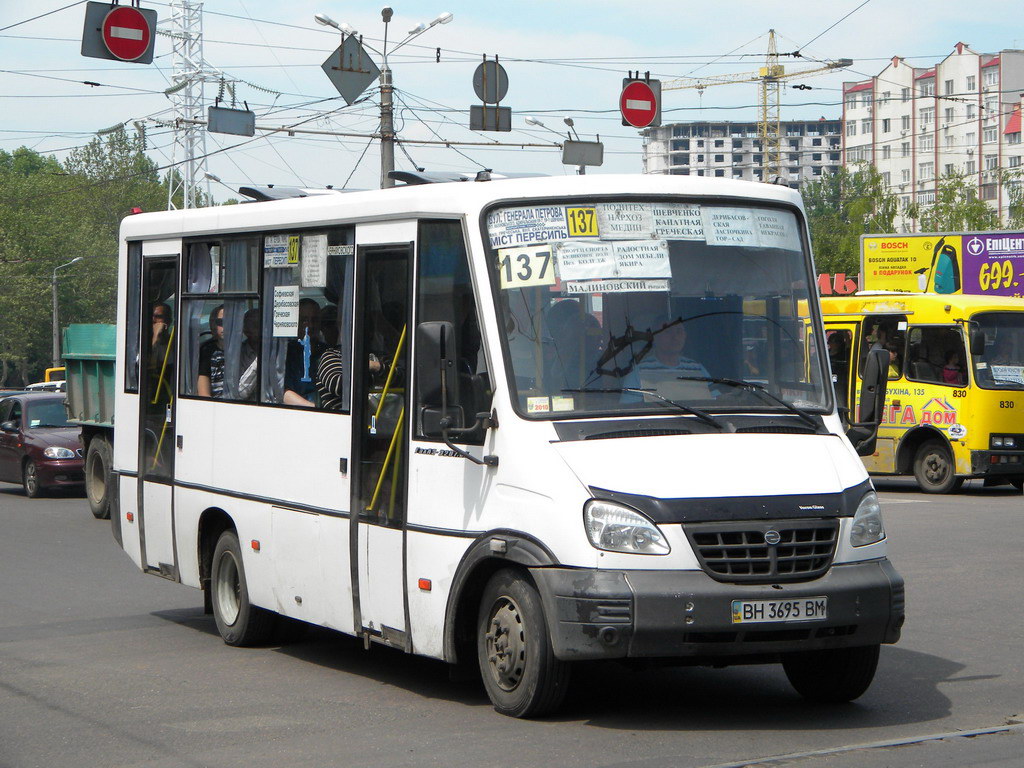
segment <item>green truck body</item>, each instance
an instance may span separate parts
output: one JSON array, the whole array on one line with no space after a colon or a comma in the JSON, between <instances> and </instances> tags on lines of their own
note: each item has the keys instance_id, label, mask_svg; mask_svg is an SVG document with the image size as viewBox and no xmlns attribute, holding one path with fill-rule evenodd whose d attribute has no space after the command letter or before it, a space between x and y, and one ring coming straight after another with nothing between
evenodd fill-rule
<instances>
[{"instance_id":1,"label":"green truck body","mask_svg":"<svg viewBox=\"0 0 1024 768\"><path fill-rule=\"evenodd\" d=\"M63 355L66 367L67 403L70 421L85 426L113 428L115 355L116 349L115 325L106 324L73 324L64 329Z\"/></svg>"},{"instance_id":2,"label":"green truck body","mask_svg":"<svg viewBox=\"0 0 1024 768\"><path fill-rule=\"evenodd\" d=\"M64 329L64 358L66 369L66 403L70 422L81 426L81 439L85 453L85 475L86 493L92 513L98 518L109 518L117 502L117 483L112 471L112 460L114 440L114 408L116 341L116 326L107 324L73 324Z\"/></svg>"}]
</instances>

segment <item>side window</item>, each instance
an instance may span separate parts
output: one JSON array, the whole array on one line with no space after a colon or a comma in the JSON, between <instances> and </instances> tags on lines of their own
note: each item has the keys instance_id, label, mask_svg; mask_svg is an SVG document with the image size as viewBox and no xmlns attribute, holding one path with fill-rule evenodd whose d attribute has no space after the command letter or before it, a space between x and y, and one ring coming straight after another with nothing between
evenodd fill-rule
<instances>
[{"instance_id":1,"label":"side window","mask_svg":"<svg viewBox=\"0 0 1024 768\"><path fill-rule=\"evenodd\" d=\"M351 329L354 256L354 227L268 234L262 238L263 281L261 402L311 408L337 412L349 412L351 396Z\"/></svg>"},{"instance_id":2,"label":"side window","mask_svg":"<svg viewBox=\"0 0 1024 768\"><path fill-rule=\"evenodd\" d=\"M868 352L872 347L884 347L889 353L889 380L899 380L904 374L906 358L906 339L907 317L903 315L880 315L865 317L859 355L858 372L862 375Z\"/></svg>"},{"instance_id":3,"label":"side window","mask_svg":"<svg viewBox=\"0 0 1024 768\"><path fill-rule=\"evenodd\" d=\"M456 221L422 221L419 225L418 239L417 324L430 321L443 321L451 323L455 333L458 389L453 404L461 414L462 426L472 426L477 413L490 411L492 388L482 343L478 309L469 270L462 224ZM481 429L478 434L458 438L456 442L481 444L484 436ZM417 419L417 437L424 439L421 430Z\"/></svg>"},{"instance_id":4,"label":"side window","mask_svg":"<svg viewBox=\"0 0 1024 768\"><path fill-rule=\"evenodd\" d=\"M22 404L16 400L11 404L10 413L8 419L13 422L16 426L21 427L22 415Z\"/></svg>"},{"instance_id":5,"label":"side window","mask_svg":"<svg viewBox=\"0 0 1024 768\"><path fill-rule=\"evenodd\" d=\"M258 293L258 238L243 238L189 243L186 252L186 267L183 273L182 347L180 388L182 395L233 401L256 401L260 343L260 305Z\"/></svg>"},{"instance_id":6,"label":"side window","mask_svg":"<svg viewBox=\"0 0 1024 768\"><path fill-rule=\"evenodd\" d=\"M963 386L967 385L966 354L963 337L960 328L947 326L914 327L909 332L907 351L907 378L916 381L953 386Z\"/></svg>"},{"instance_id":7,"label":"side window","mask_svg":"<svg viewBox=\"0 0 1024 768\"><path fill-rule=\"evenodd\" d=\"M138 393L139 381L140 325L141 321L140 317L142 244L135 242L128 244L128 259L126 297L127 307L125 329L125 392Z\"/></svg>"}]
</instances>

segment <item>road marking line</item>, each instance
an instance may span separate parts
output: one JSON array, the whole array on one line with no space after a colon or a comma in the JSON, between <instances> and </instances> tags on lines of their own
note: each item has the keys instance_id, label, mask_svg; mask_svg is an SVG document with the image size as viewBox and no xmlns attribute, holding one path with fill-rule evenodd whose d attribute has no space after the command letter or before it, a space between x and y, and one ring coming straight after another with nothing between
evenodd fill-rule
<instances>
[{"instance_id":1,"label":"road marking line","mask_svg":"<svg viewBox=\"0 0 1024 768\"><path fill-rule=\"evenodd\" d=\"M935 734L844 746L826 749L780 755L762 758L754 758L737 762L707 766L703 768L746 768L752 765L771 765L809 757L833 755L860 750L884 748L909 745L958 737L971 737L1010 732L1024 732L1024 724L1011 725L972 730L964 730Z\"/></svg>"}]
</instances>

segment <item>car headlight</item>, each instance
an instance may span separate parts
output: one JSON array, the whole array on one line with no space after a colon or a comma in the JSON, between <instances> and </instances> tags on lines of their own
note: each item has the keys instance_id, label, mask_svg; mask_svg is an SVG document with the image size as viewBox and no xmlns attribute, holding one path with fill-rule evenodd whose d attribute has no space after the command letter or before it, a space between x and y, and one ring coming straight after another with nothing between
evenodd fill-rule
<instances>
[{"instance_id":1,"label":"car headlight","mask_svg":"<svg viewBox=\"0 0 1024 768\"><path fill-rule=\"evenodd\" d=\"M670 548L663 534L655 524L639 513L627 507L615 503L591 499L584 507L585 526L591 544L598 549L616 552L657 555L664 555L670 553Z\"/></svg>"},{"instance_id":2,"label":"car headlight","mask_svg":"<svg viewBox=\"0 0 1024 768\"><path fill-rule=\"evenodd\" d=\"M862 499L855 513L851 527L851 546L859 547L875 543L881 540L885 537L881 511L877 496L874 491L869 491Z\"/></svg>"},{"instance_id":3,"label":"car headlight","mask_svg":"<svg viewBox=\"0 0 1024 768\"><path fill-rule=\"evenodd\" d=\"M63 459L74 458L75 453L69 449L63 447L49 446L43 452L44 456L48 458L59 459Z\"/></svg>"}]
</instances>

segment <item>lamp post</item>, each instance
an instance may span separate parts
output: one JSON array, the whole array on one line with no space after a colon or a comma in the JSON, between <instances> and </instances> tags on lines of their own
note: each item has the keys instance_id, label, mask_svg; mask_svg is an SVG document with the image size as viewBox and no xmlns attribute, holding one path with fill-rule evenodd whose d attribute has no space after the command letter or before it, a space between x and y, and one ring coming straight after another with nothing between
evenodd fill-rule
<instances>
[{"instance_id":1,"label":"lamp post","mask_svg":"<svg viewBox=\"0 0 1024 768\"><path fill-rule=\"evenodd\" d=\"M60 367L60 351L59 330L58 307L57 276L57 271L82 260L84 257L76 257L70 261L54 268L52 275L52 336L52 367Z\"/></svg>"},{"instance_id":2,"label":"lamp post","mask_svg":"<svg viewBox=\"0 0 1024 768\"><path fill-rule=\"evenodd\" d=\"M382 61L379 78L381 95L380 100L381 179L380 188L394 187L395 183L388 174L395 169L394 155L395 137L393 118L393 84L392 75L388 62L388 51L387 44L388 26L393 16L393 9L385 6L381 12L385 28L383 50L379 51L360 40L362 45L380 56ZM400 48L429 29L439 24L446 24L453 20L453 13L444 12L428 23L421 22L407 32L407 36L389 52L394 53ZM314 20L320 25L335 28L344 34L357 35L357 31L346 23L338 23L325 14L319 13L314 16Z\"/></svg>"}]
</instances>

